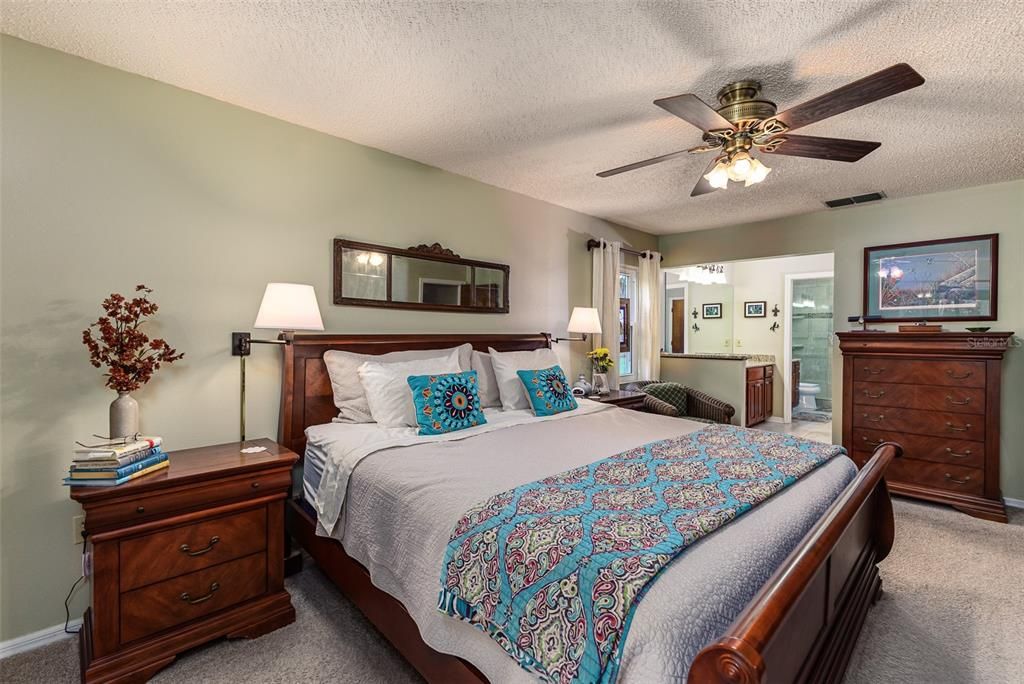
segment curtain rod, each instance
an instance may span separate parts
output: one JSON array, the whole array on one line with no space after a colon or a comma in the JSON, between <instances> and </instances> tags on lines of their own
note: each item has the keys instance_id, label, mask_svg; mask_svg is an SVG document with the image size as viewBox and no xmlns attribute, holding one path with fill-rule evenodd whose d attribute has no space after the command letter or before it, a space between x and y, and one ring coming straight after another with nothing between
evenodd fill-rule
<instances>
[{"instance_id":1,"label":"curtain rod","mask_svg":"<svg viewBox=\"0 0 1024 684\"><path fill-rule=\"evenodd\" d=\"M628 254L634 255L640 258L651 258L648 254L623 247L620 247L620 252ZM592 249L601 247L601 241L593 239L589 239L586 246L588 251L591 251ZM664 256L661 256L661 261L664 261Z\"/></svg>"}]
</instances>

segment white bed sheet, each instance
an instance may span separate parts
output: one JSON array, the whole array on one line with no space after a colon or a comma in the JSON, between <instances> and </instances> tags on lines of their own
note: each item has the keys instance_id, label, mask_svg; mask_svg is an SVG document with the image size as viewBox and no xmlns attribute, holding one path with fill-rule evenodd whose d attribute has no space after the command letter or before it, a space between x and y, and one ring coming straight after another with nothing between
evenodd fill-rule
<instances>
[{"instance_id":1,"label":"white bed sheet","mask_svg":"<svg viewBox=\"0 0 1024 684\"><path fill-rule=\"evenodd\" d=\"M344 513L333 525L318 524L318 534L342 540L348 554L368 568L374 584L401 601L415 620L425 641L437 651L455 654L473 663L493 682L527 682L535 680L486 635L474 627L438 612L435 606L442 561L449 534L459 516L472 505L500 491L603 458L635 446L701 429L701 423L581 403L582 411L563 414L560 420L531 419L521 411L495 412L490 430L461 439L401 438L401 448L385 447L395 437L372 433L372 426L335 424L311 427L307 432L313 462L345 461L372 442L385 448L362 455L350 469ZM624 648L619 682L684 682L690 663L700 648L720 635L857 472L849 458L839 456L734 522L683 552L661 575L638 607ZM317 505L330 509L341 490L320 480ZM316 464L306 479L307 491L312 487Z\"/></svg>"}]
</instances>

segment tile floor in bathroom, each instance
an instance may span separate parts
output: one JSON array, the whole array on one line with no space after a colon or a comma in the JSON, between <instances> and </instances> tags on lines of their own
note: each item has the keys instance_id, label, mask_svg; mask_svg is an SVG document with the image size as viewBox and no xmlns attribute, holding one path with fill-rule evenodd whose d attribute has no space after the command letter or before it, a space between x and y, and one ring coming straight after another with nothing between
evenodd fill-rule
<instances>
[{"instance_id":1,"label":"tile floor in bathroom","mask_svg":"<svg viewBox=\"0 0 1024 684\"><path fill-rule=\"evenodd\" d=\"M833 443L831 421L825 422L793 420L790 424L769 421L753 426L757 429L784 433L807 439L828 443Z\"/></svg>"}]
</instances>

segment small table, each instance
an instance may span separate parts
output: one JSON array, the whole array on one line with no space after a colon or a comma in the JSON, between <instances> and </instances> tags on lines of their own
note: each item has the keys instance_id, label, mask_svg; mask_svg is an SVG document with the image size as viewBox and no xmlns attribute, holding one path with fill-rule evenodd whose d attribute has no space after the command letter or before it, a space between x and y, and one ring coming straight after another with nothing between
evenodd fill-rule
<instances>
[{"instance_id":1,"label":"small table","mask_svg":"<svg viewBox=\"0 0 1024 684\"><path fill-rule=\"evenodd\" d=\"M267 438L171 452L168 468L116 487L72 487L69 495L85 509L86 552L91 556L92 605L86 612L80 638L83 682L146 681L186 650L220 637L254 638L295 621L295 612L284 586L284 504L291 487L291 470L299 456ZM265 446L265 451L243 454L242 447Z\"/></svg>"},{"instance_id":2,"label":"small table","mask_svg":"<svg viewBox=\"0 0 1024 684\"><path fill-rule=\"evenodd\" d=\"M611 404L621 408L640 411L644 411L644 403L645 393L632 391L620 390L610 390L609 394L603 395L596 395L586 396L585 398L602 403Z\"/></svg>"}]
</instances>

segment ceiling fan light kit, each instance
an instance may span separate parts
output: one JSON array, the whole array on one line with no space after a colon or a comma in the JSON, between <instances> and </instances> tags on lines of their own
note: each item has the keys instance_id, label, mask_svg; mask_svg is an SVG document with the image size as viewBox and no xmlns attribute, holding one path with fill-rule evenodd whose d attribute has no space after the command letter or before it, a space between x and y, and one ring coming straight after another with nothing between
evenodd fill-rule
<instances>
[{"instance_id":1,"label":"ceiling fan light kit","mask_svg":"<svg viewBox=\"0 0 1024 684\"><path fill-rule=\"evenodd\" d=\"M849 162L855 162L879 147L881 143L791 134L794 130L921 85L925 80L907 64L897 64L778 114L776 103L760 98L761 82L751 80L733 82L720 89L717 95L720 106L715 110L692 93L655 100L654 104L702 130L704 144L598 173L598 177L607 177L645 167L685 155L716 151L716 156L691 192L692 197L727 188L729 181L743 182L746 187L762 182L772 170L750 154L752 148L764 153Z\"/></svg>"}]
</instances>

